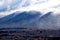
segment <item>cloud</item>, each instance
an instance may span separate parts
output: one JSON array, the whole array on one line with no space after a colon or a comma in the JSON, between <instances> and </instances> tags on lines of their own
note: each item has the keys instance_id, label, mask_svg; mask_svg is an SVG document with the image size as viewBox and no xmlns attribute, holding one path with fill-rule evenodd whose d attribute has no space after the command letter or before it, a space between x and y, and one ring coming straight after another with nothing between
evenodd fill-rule
<instances>
[{"instance_id":1,"label":"cloud","mask_svg":"<svg viewBox=\"0 0 60 40\"><path fill-rule=\"evenodd\" d=\"M36 1L38 0L28 0L30 1L25 0L19 1L21 0L5 0L5 5L3 6L7 6L7 9L6 14L8 15L14 13L12 12L21 11L19 12L28 11L33 11L31 10L42 12L40 13L44 14L50 11L51 11L56 14L58 14L56 12L60 12L59 9L60 11L60 8L54 6L60 5L60 0L42 0L44 1L40 0ZM5 12L1 13L0 14L5 15Z\"/></svg>"},{"instance_id":2,"label":"cloud","mask_svg":"<svg viewBox=\"0 0 60 40\"><path fill-rule=\"evenodd\" d=\"M3 0L0 0L0 8L3 6L4 2Z\"/></svg>"}]
</instances>

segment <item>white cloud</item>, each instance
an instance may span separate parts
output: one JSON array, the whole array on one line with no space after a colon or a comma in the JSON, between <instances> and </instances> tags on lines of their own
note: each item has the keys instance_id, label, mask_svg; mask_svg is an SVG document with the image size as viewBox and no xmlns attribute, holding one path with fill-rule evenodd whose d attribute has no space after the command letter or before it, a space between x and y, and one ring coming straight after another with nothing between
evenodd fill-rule
<instances>
[{"instance_id":1,"label":"white cloud","mask_svg":"<svg viewBox=\"0 0 60 40\"><path fill-rule=\"evenodd\" d=\"M55 6L60 5L60 1L58 0L51 0L47 1L44 1L46 2L35 4L34 6L34 2L33 0L33 5L32 2L31 3L32 5L31 5L27 7L20 7L16 10L14 11L28 11L32 10L39 11L43 13L45 13L49 11L51 11L55 12L59 10L58 8L52 8Z\"/></svg>"},{"instance_id":2,"label":"white cloud","mask_svg":"<svg viewBox=\"0 0 60 40\"><path fill-rule=\"evenodd\" d=\"M52 11L56 14L58 14L56 12L60 12L59 10L60 10L60 8L54 6L60 5L60 0L44 0L43 2L42 0L38 0L38 1L35 0L29 0L31 5L24 7L21 6L25 4L26 0L25 0L19 5L19 7L15 10L8 11L6 12L6 15L12 14L10 14L17 11L31 11L31 10L40 11L41 13L47 13L47 12ZM12 0L7 0L8 4L12 2ZM5 15L5 12L4 13L2 13L2 15ZM35 2L37 2L37 4ZM8 12L10 13L8 14ZM40 2L39 2L40 1ZM1 14L1 13L0 13Z\"/></svg>"},{"instance_id":3,"label":"white cloud","mask_svg":"<svg viewBox=\"0 0 60 40\"><path fill-rule=\"evenodd\" d=\"M0 2L0 8L3 6L4 2L3 0L1 1Z\"/></svg>"}]
</instances>

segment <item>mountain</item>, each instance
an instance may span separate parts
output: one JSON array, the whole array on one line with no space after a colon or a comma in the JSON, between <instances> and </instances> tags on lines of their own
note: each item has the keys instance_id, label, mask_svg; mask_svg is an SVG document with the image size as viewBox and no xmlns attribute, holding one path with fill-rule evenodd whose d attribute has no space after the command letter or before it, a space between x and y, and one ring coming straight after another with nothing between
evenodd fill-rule
<instances>
[{"instance_id":1,"label":"mountain","mask_svg":"<svg viewBox=\"0 0 60 40\"><path fill-rule=\"evenodd\" d=\"M26 27L30 26L34 26L36 24L32 25L31 24L35 19L36 21L36 17L37 19L41 14L42 13L35 11L24 12L26 11L22 12L23 13L19 12L16 12L4 17L0 19L0 26L3 26L1 25L8 27L6 26L10 27L11 26L16 27L14 26L18 27L16 26L21 27L25 27L26 25Z\"/></svg>"},{"instance_id":2,"label":"mountain","mask_svg":"<svg viewBox=\"0 0 60 40\"><path fill-rule=\"evenodd\" d=\"M53 12L49 12L47 13L39 19L38 20L38 25L40 29L53 29L57 30L55 29L60 29L60 24L59 26L60 22L59 20L60 20L59 18L60 16L56 15L57 16L53 15ZM59 15L60 15L60 14L59 13Z\"/></svg>"},{"instance_id":3,"label":"mountain","mask_svg":"<svg viewBox=\"0 0 60 40\"><path fill-rule=\"evenodd\" d=\"M29 12L24 11L24 12L16 12L2 18L0 18L0 28L32 28L35 29L35 28L38 28L38 29L59 29L60 28L60 25L59 24L60 24L60 19L59 18L60 18L60 15L56 15L57 16L53 15L53 12L48 12L48 13L46 13L45 15L42 15L42 13L36 11L29 11ZM41 16L42 15L42 16Z\"/></svg>"}]
</instances>

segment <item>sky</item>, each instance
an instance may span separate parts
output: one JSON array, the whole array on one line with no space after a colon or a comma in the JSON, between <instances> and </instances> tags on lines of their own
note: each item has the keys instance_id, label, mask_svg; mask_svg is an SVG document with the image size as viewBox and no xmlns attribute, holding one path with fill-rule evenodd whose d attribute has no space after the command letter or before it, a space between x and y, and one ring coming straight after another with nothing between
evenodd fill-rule
<instances>
[{"instance_id":1,"label":"sky","mask_svg":"<svg viewBox=\"0 0 60 40\"><path fill-rule=\"evenodd\" d=\"M58 11L59 14L60 10L60 0L0 0L0 15L1 15L5 16L13 13L13 12L20 11L20 12L27 11L32 11L30 10L34 11L38 11L42 13L43 14L47 13L47 12L51 11L55 12L52 14L56 15Z\"/></svg>"}]
</instances>

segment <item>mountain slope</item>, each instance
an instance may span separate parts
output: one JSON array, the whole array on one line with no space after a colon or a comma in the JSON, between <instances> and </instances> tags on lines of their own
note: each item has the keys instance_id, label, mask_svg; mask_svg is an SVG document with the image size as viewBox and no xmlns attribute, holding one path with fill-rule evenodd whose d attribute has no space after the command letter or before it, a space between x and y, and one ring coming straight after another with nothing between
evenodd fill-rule
<instances>
[{"instance_id":1,"label":"mountain slope","mask_svg":"<svg viewBox=\"0 0 60 40\"><path fill-rule=\"evenodd\" d=\"M20 27L24 27L33 26L36 24L33 25L30 25L32 21L33 23L34 19L35 21L37 17L38 18L41 14L40 12L35 11L32 11L28 12L21 12L23 13L17 12L7 16L0 19L0 25L3 26L1 25L8 27L12 26L13 27L18 27L16 26Z\"/></svg>"},{"instance_id":2,"label":"mountain slope","mask_svg":"<svg viewBox=\"0 0 60 40\"><path fill-rule=\"evenodd\" d=\"M59 20L60 16L60 15L55 15L57 16L53 15L52 16L53 12L49 12L42 16L40 15L42 15L40 12L34 11L25 12L27 11L20 13L22 12L16 12L12 14L0 19L0 28L31 28L35 29L33 28L44 29L60 29L60 18ZM41 16L41 17L40 17L40 16Z\"/></svg>"}]
</instances>

